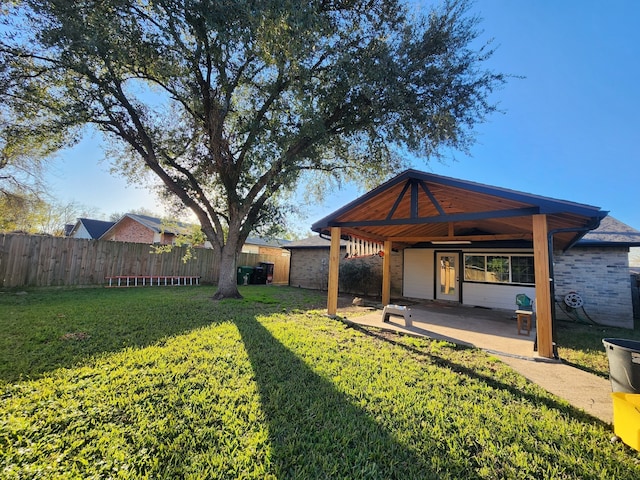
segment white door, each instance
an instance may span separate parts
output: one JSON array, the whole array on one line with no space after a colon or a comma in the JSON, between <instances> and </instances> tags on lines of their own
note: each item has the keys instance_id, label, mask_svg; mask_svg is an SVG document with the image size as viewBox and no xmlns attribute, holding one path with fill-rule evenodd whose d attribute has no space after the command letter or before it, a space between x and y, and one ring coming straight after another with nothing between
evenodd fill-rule
<instances>
[{"instance_id":1,"label":"white door","mask_svg":"<svg viewBox=\"0 0 640 480\"><path fill-rule=\"evenodd\" d=\"M403 262L404 267L403 278L403 296L413 298L434 300L435 290L434 284L435 280L434 264L435 256L434 250L430 249L414 248L416 249L406 248L403 253L404 257Z\"/></svg>"},{"instance_id":2,"label":"white door","mask_svg":"<svg viewBox=\"0 0 640 480\"><path fill-rule=\"evenodd\" d=\"M441 300L460 301L459 286L458 264L459 254L452 252L442 253L440 252L436 254L436 299Z\"/></svg>"}]
</instances>

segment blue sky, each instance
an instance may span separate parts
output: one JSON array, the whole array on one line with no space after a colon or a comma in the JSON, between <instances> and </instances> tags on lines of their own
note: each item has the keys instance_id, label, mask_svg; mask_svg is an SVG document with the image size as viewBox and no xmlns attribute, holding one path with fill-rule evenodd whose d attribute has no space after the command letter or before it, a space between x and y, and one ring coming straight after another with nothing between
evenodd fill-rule
<instances>
[{"instance_id":1,"label":"blue sky","mask_svg":"<svg viewBox=\"0 0 640 480\"><path fill-rule=\"evenodd\" d=\"M477 142L470 154L454 153L455 159L440 163L414 162L414 168L438 174L600 207L630 226L640 230L640 209L638 199L640 155L640 96L637 85L640 74L640 0L478 0L471 10L483 17L481 39L493 38L498 50L487 65L495 71L526 77L512 80L493 96L505 113L497 113L477 128ZM144 207L162 214L157 200L143 188L127 186L125 180L108 173L109 163L99 161L104 157L98 137L88 138L74 149L61 153L50 169L51 193L62 202L74 201L96 208L105 215ZM314 207L298 229L310 233L307 226L364 193L348 188L333 195L325 204Z\"/></svg>"}]
</instances>

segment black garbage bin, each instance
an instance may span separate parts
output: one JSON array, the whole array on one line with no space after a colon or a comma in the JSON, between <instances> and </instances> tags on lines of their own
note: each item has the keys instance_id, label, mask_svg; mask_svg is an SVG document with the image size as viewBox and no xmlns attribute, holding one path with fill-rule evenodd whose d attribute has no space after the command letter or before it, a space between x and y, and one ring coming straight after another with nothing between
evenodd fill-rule
<instances>
[{"instance_id":1,"label":"black garbage bin","mask_svg":"<svg viewBox=\"0 0 640 480\"><path fill-rule=\"evenodd\" d=\"M256 284L265 284L266 282L266 274L265 270L262 266L258 266L254 268L253 283Z\"/></svg>"},{"instance_id":2,"label":"black garbage bin","mask_svg":"<svg viewBox=\"0 0 640 480\"><path fill-rule=\"evenodd\" d=\"M260 266L264 271L265 278L265 282L263 283L270 284L273 282L274 270L274 263L268 262L260 262Z\"/></svg>"},{"instance_id":3,"label":"black garbage bin","mask_svg":"<svg viewBox=\"0 0 640 480\"><path fill-rule=\"evenodd\" d=\"M606 338L602 340L608 357L609 367L609 374L613 392L640 393L640 342L632 340L615 338Z\"/></svg>"}]
</instances>

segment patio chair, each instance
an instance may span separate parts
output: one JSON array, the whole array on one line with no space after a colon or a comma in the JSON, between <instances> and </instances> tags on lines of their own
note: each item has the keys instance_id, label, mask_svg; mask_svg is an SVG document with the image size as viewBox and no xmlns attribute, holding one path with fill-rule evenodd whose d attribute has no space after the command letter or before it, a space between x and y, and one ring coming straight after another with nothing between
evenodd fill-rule
<instances>
[{"instance_id":1,"label":"patio chair","mask_svg":"<svg viewBox=\"0 0 640 480\"><path fill-rule=\"evenodd\" d=\"M521 332L523 328L523 320L527 321L526 322L526 326L527 336L531 335L530 334L531 326L531 320L534 312L533 303L531 299L525 294L516 294L516 304L518 308L515 312L516 313L518 334L519 335L523 334Z\"/></svg>"}]
</instances>

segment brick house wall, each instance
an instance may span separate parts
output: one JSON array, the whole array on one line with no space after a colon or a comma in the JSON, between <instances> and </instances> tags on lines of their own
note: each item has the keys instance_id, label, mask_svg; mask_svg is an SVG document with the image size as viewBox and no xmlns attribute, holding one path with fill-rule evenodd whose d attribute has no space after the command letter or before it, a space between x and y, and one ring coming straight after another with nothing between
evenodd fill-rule
<instances>
[{"instance_id":1,"label":"brick house wall","mask_svg":"<svg viewBox=\"0 0 640 480\"><path fill-rule=\"evenodd\" d=\"M326 290L327 286L329 257L329 249L325 248L305 248L303 249L291 249L289 285L301 288ZM341 247L341 258L346 251L346 247Z\"/></svg>"},{"instance_id":2,"label":"brick house wall","mask_svg":"<svg viewBox=\"0 0 640 480\"><path fill-rule=\"evenodd\" d=\"M327 290L329 259L329 248L324 247L291 248L290 271L289 285L296 287L323 290ZM394 251L391 256L391 296L401 296L402 288L402 254ZM346 262L365 261L372 264L382 274L382 258L378 256L366 257L355 259L345 259L346 247L342 246L340 250L340 265Z\"/></svg>"},{"instance_id":3,"label":"brick house wall","mask_svg":"<svg viewBox=\"0 0 640 480\"><path fill-rule=\"evenodd\" d=\"M598 324L627 328L634 328L634 313L632 299L631 279L629 272L629 247L585 247L575 246L566 252L555 251L553 256L554 264L553 268L556 318L576 321L564 311L564 297L571 292L579 293L584 302L584 312ZM329 259L329 247L306 247L304 248L291 248L291 263L289 281L290 286L313 289L326 290L327 286ZM403 252L393 252L391 259L391 293L393 297L402 297L403 267ZM358 259L345 259L346 248L341 246L340 265L346 262L367 261L382 269L382 258L376 256ZM589 321L580 308L577 313Z\"/></svg>"},{"instance_id":4,"label":"brick house wall","mask_svg":"<svg viewBox=\"0 0 640 480\"><path fill-rule=\"evenodd\" d=\"M128 217L122 219L119 223L115 225L108 239L109 240L126 242L151 244L156 243L167 244L171 244L173 240L173 234L161 234L157 233L138 222Z\"/></svg>"},{"instance_id":5,"label":"brick house wall","mask_svg":"<svg viewBox=\"0 0 640 480\"><path fill-rule=\"evenodd\" d=\"M625 247L583 247L575 246L566 252L554 252L554 263L553 267L555 283L556 313L558 319L565 319L570 318L558 304L564 305L564 297L571 292L575 292L579 294L584 302L584 311L596 322L605 325L627 328L634 328L631 286L629 271L629 249ZM583 313L578 309L578 314Z\"/></svg>"}]
</instances>

